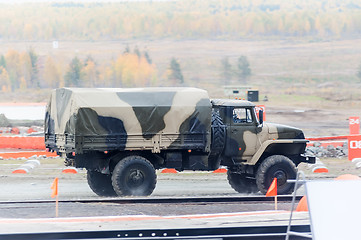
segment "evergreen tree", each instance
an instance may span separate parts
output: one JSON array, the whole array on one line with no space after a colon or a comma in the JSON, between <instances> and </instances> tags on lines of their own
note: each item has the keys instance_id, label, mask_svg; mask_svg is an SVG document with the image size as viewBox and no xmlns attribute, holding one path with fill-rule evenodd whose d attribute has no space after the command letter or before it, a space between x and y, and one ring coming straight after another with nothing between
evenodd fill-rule
<instances>
[{"instance_id":1,"label":"evergreen tree","mask_svg":"<svg viewBox=\"0 0 361 240\"><path fill-rule=\"evenodd\" d=\"M85 68L88 64L88 62L93 62L95 65L96 63L92 56L90 55L88 55L86 59L84 61L84 66Z\"/></svg>"},{"instance_id":2,"label":"evergreen tree","mask_svg":"<svg viewBox=\"0 0 361 240\"><path fill-rule=\"evenodd\" d=\"M152 60L149 55L147 51L145 51L144 54L145 59L146 59L149 64L152 64Z\"/></svg>"},{"instance_id":3,"label":"evergreen tree","mask_svg":"<svg viewBox=\"0 0 361 240\"><path fill-rule=\"evenodd\" d=\"M246 56L240 56L238 59L238 65L237 63L238 70L237 72L238 78L241 82L246 83L247 78L251 75L251 70L249 66L251 66L250 65Z\"/></svg>"},{"instance_id":4,"label":"evergreen tree","mask_svg":"<svg viewBox=\"0 0 361 240\"><path fill-rule=\"evenodd\" d=\"M28 51L29 57L30 57L31 65L32 70L31 71L30 81L31 87L38 87L40 86L38 76L38 64L37 66L38 61L38 57L37 55L31 47Z\"/></svg>"},{"instance_id":5,"label":"evergreen tree","mask_svg":"<svg viewBox=\"0 0 361 240\"><path fill-rule=\"evenodd\" d=\"M168 76L168 79L172 81L173 83L177 85L179 84L183 85L184 83L184 78L181 70L180 65L176 59L174 58L172 58L170 65L170 69L169 67L170 72Z\"/></svg>"},{"instance_id":6,"label":"evergreen tree","mask_svg":"<svg viewBox=\"0 0 361 240\"><path fill-rule=\"evenodd\" d=\"M228 57L224 57L221 61L222 69L222 76L224 84L227 85L229 84L232 78L232 67L229 61L229 59Z\"/></svg>"},{"instance_id":7,"label":"evergreen tree","mask_svg":"<svg viewBox=\"0 0 361 240\"><path fill-rule=\"evenodd\" d=\"M1 55L0 60L0 67L3 67L5 70L6 66L6 60L4 56L5 55Z\"/></svg>"},{"instance_id":8,"label":"evergreen tree","mask_svg":"<svg viewBox=\"0 0 361 240\"><path fill-rule=\"evenodd\" d=\"M79 59L78 57L74 57L69 65L69 69L64 78L66 86L71 86L80 87L82 84L83 73L82 72L83 65Z\"/></svg>"},{"instance_id":9,"label":"evergreen tree","mask_svg":"<svg viewBox=\"0 0 361 240\"><path fill-rule=\"evenodd\" d=\"M134 55L135 53L138 57L139 59L141 56L141 54L137 45L134 49Z\"/></svg>"},{"instance_id":10,"label":"evergreen tree","mask_svg":"<svg viewBox=\"0 0 361 240\"><path fill-rule=\"evenodd\" d=\"M127 45L123 53L124 54L129 54L130 53L130 49L129 45Z\"/></svg>"}]
</instances>

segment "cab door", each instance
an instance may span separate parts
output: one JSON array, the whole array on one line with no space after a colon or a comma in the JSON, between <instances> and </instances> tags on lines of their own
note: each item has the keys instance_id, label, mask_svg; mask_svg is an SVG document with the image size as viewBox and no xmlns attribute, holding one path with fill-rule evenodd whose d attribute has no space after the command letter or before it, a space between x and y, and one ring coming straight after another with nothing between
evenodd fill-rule
<instances>
[{"instance_id":1,"label":"cab door","mask_svg":"<svg viewBox=\"0 0 361 240\"><path fill-rule=\"evenodd\" d=\"M256 119L255 114L253 108L239 107L232 107L232 118L230 122L230 125L227 129L227 137L226 154L230 157L234 158L238 160L249 160L255 153L257 148L258 142L257 130L258 122Z\"/></svg>"}]
</instances>

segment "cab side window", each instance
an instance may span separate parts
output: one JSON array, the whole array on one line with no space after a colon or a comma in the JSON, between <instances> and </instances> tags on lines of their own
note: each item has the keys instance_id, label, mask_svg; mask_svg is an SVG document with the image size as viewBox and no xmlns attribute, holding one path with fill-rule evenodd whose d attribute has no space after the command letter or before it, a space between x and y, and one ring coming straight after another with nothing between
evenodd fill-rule
<instances>
[{"instance_id":1,"label":"cab side window","mask_svg":"<svg viewBox=\"0 0 361 240\"><path fill-rule=\"evenodd\" d=\"M233 110L233 122L236 123L252 123L253 121L252 117L251 110L247 108L236 108L234 109Z\"/></svg>"}]
</instances>

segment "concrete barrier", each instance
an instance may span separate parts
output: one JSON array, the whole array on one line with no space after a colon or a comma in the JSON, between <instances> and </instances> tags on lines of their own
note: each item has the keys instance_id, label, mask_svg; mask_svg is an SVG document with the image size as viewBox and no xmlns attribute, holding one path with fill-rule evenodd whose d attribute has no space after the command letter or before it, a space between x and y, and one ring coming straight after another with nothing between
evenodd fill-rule
<instances>
[{"instance_id":1,"label":"concrete barrier","mask_svg":"<svg viewBox=\"0 0 361 240\"><path fill-rule=\"evenodd\" d=\"M13 174L26 174L30 172L30 171L36 167L40 166L40 161L36 160L29 160L27 161L19 167L12 171Z\"/></svg>"}]
</instances>

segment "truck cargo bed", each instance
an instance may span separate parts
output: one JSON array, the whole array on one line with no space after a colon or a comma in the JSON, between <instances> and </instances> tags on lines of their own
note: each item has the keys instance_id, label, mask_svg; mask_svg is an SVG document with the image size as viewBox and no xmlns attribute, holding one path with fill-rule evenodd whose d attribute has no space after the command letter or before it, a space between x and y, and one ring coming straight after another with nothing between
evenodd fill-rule
<instances>
[{"instance_id":1,"label":"truck cargo bed","mask_svg":"<svg viewBox=\"0 0 361 240\"><path fill-rule=\"evenodd\" d=\"M63 88L53 90L47 109L45 123L46 147L59 152L71 152L80 153L88 151L131 150L149 150L155 153L168 149L187 149L191 150L195 149L210 152L211 124L211 104L207 92L203 90L192 88L157 88L135 89L95 89Z\"/></svg>"},{"instance_id":2,"label":"truck cargo bed","mask_svg":"<svg viewBox=\"0 0 361 240\"><path fill-rule=\"evenodd\" d=\"M46 147L57 151L71 153L69 152L82 153L88 151L101 151L124 150L148 150L154 153L158 153L162 150L168 149L169 150L178 150L182 149L189 150L198 150L205 151L207 144L207 134L196 134L192 133L190 134L184 134L180 135L174 134L157 134L151 139L146 139L141 135L114 135L92 136L56 135L46 135L45 141ZM131 141L133 145L127 147L126 141Z\"/></svg>"}]
</instances>

